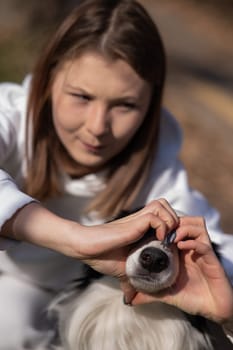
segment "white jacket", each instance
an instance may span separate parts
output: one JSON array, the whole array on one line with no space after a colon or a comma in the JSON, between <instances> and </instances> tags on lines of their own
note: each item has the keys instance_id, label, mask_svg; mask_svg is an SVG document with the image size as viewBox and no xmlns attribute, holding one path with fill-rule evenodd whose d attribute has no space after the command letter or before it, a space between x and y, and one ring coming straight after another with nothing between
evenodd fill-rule
<instances>
[{"instance_id":1,"label":"white jacket","mask_svg":"<svg viewBox=\"0 0 233 350\"><path fill-rule=\"evenodd\" d=\"M167 112L163 110L158 154L155 160L146 184L134 204L135 208L140 207L154 199L165 197L176 210L192 215L200 215L205 217L209 233L212 240L219 245L220 251L223 255L223 265L233 282L233 236L223 234L219 227L219 214L215 209L211 208L205 198L198 192L189 187L186 172L178 158L182 142L182 136L181 131L175 119ZM27 97L31 77L27 77L22 85L6 83L0 84L0 168L0 201L1 205L0 216L0 228L19 208L34 200L19 190L23 177L26 173L25 158L25 124ZM5 250L0 253L0 269L31 281L44 287L55 289L60 289L71 279L79 277L82 272L82 264L78 261L47 249L22 242L9 245L10 240L2 237L0 241L0 249ZM92 196L104 186L103 174L91 174L77 180L71 180L68 176L64 176L65 194L55 199L49 200L43 203L50 210L61 216L88 225L100 223L91 215L87 216L82 215L82 210Z\"/></svg>"}]
</instances>

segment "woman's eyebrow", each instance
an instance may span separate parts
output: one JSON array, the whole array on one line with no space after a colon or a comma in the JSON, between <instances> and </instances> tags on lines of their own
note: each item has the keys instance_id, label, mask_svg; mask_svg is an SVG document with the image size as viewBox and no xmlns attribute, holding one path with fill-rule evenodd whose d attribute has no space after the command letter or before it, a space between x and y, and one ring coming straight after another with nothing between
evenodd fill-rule
<instances>
[{"instance_id":1,"label":"woman's eyebrow","mask_svg":"<svg viewBox=\"0 0 233 350\"><path fill-rule=\"evenodd\" d=\"M88 93L89 92L85 89L81 87L73 85L69 83L65 82L64 87L74 89L72 90L77 90Z\"/></svg>"},{"instance_id":2,"label":"woman's eyebrow","mask_svg":"<svg viewBox=\"0 0 233 350\"><path fill-rule=\"evenodd\" d=\"M112 99L111 101L115 103L119 103L126 102L134 104L138 104L139 100L138 98L134 96L129 96L129 95L127 96L117 97Z\"/></svg>"},{"instance_id":3,"label":"woman's eyebrow","mask_svg":"<svg viewBox=\"0 0 233 350\"><path fill-rule=\"evenodd\" d=\"M81 87L72 85L68 83L67 82L64 86L65 89L69 89L75 92L84 94L89 96L93 96L94 98L94 94L90 92L86 89Z\"/></svg>"}]
</instances>

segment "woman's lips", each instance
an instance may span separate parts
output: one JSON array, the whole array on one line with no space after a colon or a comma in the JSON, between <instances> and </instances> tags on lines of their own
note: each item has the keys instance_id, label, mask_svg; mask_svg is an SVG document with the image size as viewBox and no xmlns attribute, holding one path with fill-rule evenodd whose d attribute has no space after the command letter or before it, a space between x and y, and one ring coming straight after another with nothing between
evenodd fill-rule
<instances>
[{"instance_id":1,"label":"woman's lips","mask_svg":"<svg viewBox=\"0 0 233 350\"><path fill-rule=\"evenodd\" d=\"M91 152L95 153L99 153L104 147L103 145L94 146L94 145L86 143L86 142L81 141L82 145L83 143L84 148Z\"/></svg>"}]
</instances>

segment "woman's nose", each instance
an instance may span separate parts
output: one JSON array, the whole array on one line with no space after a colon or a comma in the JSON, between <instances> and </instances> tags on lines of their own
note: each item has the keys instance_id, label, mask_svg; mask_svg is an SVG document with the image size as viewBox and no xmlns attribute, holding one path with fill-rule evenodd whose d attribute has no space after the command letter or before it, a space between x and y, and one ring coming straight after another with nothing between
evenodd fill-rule
<instances>
[{"instance_id":1,"label":"woman's nose","mask_svg":"<svg viewBox=\"0 0 233 350\"><path fill-rule=\"evenodd\" d=\"M89 109L88 114L86 117L86 126L89 132L94 135L94 136L99 137L105 134L109 131L109 122L108 111L106 107L102 105L97 105L96 103L96 105Z\"/></svg>"}]
</instances>

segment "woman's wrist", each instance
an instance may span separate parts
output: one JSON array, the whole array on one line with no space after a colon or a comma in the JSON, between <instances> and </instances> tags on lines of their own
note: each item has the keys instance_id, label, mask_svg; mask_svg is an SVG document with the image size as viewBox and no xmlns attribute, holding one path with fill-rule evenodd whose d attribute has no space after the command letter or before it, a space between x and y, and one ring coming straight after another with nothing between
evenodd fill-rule
<instances>
[{"instance_id":1,"label":"woman's wrist","mask_svg":"<svg viewBox=\"0 0 233 350\"><path fill-rule=\"evenodd\" d=\"M21 241L24 241L51 249L69 256L74 256L78 257L78 243L82 226L75 222L61 218L45 208L39 203L35 202L31 202L17 211L3 226L1 234L8 237Z\"/></svg>"}]
</instances>

